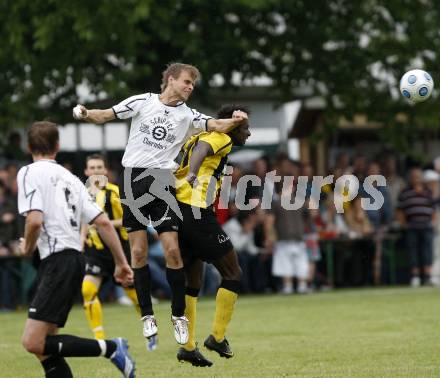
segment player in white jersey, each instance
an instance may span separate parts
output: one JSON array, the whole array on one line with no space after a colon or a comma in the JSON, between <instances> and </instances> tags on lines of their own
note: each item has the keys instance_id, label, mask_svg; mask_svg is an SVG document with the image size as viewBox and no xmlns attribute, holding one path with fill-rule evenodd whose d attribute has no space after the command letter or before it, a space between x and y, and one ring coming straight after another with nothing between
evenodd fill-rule
<instances>
[{"instance_id":1,"label":"player in white jersey","mask_svg":"<svg viewBox=\"0 0 440 378\"><path fill-rule=\"evenodd\" d=\"M87 339L69 335L58 335L58 329L64 326L73 303L81 289L85 266L84 257L81 252L80 227L82 222L94 224L110 249L115 259L115 279L127 286L133 281L133 273L127 262L118 237L109 219L90 197L86 189L79 179L64 168L56 163L55 156L59 149L59 136L57 126L49 122L35 122L28 131L29 150L32 154L34 162L20 169L17 176L18 190L18 207L21 214L26 216L25 233L20 245L20 250L23 255L31 255L37 247L42 261L38 273L39 280L36 292L30 306L22 340L22 344L28 352L35 354L40 361L48 378L69 378L73 376L69 366L63 357L86 357L103 356L110 359L122 373L124 377L130 378L134 377L134 363L129 354L127 341L121 338L109 340L99 340Z\"/></svg>"},{"instance_id":2,"label":"player in white jersey","mask_svg":"<svg viewBox=\"0 0 440 378\"><path fill-rule=\"evenodd\" d=\"M178 243L178 232L181 215L175 196L175 189L173 171L179 166L174 162L182 146L192 135L204 131L217 131L227 133L235 127L248 121L246 114L237 111L231 119L214 119L188 107L185 103L193 91L199 72L194 66L174 62L163 73L161 94L149 93L130 97L110 109L100 110L89 110L79 104L74 109L74 118L99 124L118 119L132 118L130 133L122 162L125 169L120 190L121 199L123 204L123 224L129 233L129 237L135 281L135 286L142 314L144 337L151 338L157 334L157 327L151 302L150 289L150 275L147 262L148 252L146 226L151 223L155 227L163 246L167 270L167 277L172 293L172 321L174 325L175 337L179 344L185 344L188 339L188 320L184 317L185 303L185 276Z\"/></svg>"}]
</instances>

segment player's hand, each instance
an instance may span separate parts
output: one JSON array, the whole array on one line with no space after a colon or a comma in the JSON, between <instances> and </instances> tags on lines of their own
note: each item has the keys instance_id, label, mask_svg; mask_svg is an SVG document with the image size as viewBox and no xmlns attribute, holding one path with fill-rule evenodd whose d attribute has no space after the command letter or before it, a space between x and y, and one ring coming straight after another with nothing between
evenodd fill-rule
<instances>
[{"instance_id":1,"label":"player's hand","mask_svg":"<svg viewBox=\"0 0 440 378\"><path fill-rule=\"evenodd\" d=\"M122 286L126 287L132 285L134 279L134 275L132 270L128 264L125 263L123 264L116 265L115 270L114 277L117 282L122 284Z\"/></svg>"},{"instance_id":2,"label":"player's hand","mask_svg":"<svg viewBox=\"0 0 440 378\"><path fill-rule=\"evenodd\" d=\"M194 173L189 173L186 177L186 181L193 187L197 187L198 183L197 179L197 175L193 174Z\"/></svg>"},{"instance_id":3,"label":"player's hand","mask_svg":"<svg viewBox=\"0 0 440 378\"><path fill-rule=\"evenodd\" d=\"M19 240L19 244L18 249L19 255L24 256L26 255L25 250L26 252L26 242L25 238L21 237Z\"/></svg>"},{"instance_id":4,"label":"player's hand","mask_svg":"<svg viewBox=\"0 0 440 378\"><path fill-rule=\"evenodd\" d=\"M82 105L78 104L73 109L73 115L74 119L79 120L83 120L87 118L88 112L86 108Z\"/></svg>"},{"instance_id":5,"label":"player's hand","mask_svg":"<svg viewBox=\"0 0 440 378\"><path fill-rule=\"evenodd\" d=\"M245 112L238 110L237 110L233 112L232 117L237 124L238 125L240 125L248 122L248 116Z\"/></svg>"}]
</instances>

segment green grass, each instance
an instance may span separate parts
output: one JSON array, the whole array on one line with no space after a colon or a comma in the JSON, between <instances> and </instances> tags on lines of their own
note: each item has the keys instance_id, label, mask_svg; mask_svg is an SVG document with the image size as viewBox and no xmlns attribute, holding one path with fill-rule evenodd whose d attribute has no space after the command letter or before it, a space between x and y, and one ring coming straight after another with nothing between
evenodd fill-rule
<instances>
[{"instance_id":1,"label":"green grass","mask_svg":"<svg viewBox=\"0 0 440 378\"><path fill-rule=\"evenodd\" d=\"M187 364L178 364L175 355L177 350L169 320L169 302L164 302L155 307L160 331L160 348L152 353L146 351L141 333L140 323L132 309L114 305L105 305L104 312L106 329L109 337L123 336L129 339L132 354L136 361L138 377L195 377L199 376L224 377L292 377L440 377L440 290L427 288L419 289L393 288L385 289L339 291L302 296L260 296L239 298L233 320L228 331L228 338L236 355L228 361L200 348L215 364L210 368L195 368ZM23 350L20 344L21 331L26 317L26 312L0 314L0 378L17 377L43 377L43 372L37 360ZM95 378L120 377L117 371L105 358L70 358L69 362L76 377ZM199 301L198 310L198 340L201 346L209 332L215 304L212 298ZM67 326L63 332L89 337L90 333L81 306L76 306L71 313Z\"/></svg>"}]
</instances>

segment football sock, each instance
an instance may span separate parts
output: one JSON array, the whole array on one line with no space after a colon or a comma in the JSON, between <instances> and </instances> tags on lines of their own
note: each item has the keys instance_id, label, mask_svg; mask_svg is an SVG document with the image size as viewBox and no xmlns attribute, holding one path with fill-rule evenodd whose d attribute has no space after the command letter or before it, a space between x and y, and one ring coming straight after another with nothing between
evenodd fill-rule
<instances>
[{"instance_id":1,"label":"football sock","mask_svg":"<svg viewBox=\"0 0 440 378\"><path fill-rule=\"evenodd\" d=\"M167 280L170 286L172 294L172 302L171 306L172 310L172 315L175 316L180 317L184 315L185 307L185 277L184 268L173 269L166 267L166 274Z\"/></svg>"},{"instance_id":2,"label":"football sock","mask_svg":"<svg viewBox=\"0 0 440 378\"><path fill-rule=\"evenodd\" d=\"M96 339L105 339L105 334L103 326L103 321L102 306L98 296L98 288L92 281L84 280L82 284L82 292L84 303L84 308L87 319L90 327L93 332Z\"/></svg>"},{"instance_id":3,"label":"football sock","mask_svg":"<svg viewBox=\"0 0 440 378\"><path fill-rule=\"evenodd\" d=\"M213 325L212 328L212 334L217 342L221 342L225 337L226 329L229 324L231 320L234 307L236 301L238 296L237 292L239 286L239 282L235 281L222 281L221 287L218 289L216 297L216 307ZM227 286L228 288L224 287Z\"/></svg>"},{"instance_id":4,"label":"football sock","mask_svg":"<svg viewBox=\"0 0 440 378\"><path fill-rule=\"evenodd\" d=\"M136 291L134 288L130 287L131 288L124 288L124 290L126 294L130 299L134 305L135 309L139 316L140 314L141 316L141 312L137 296Z\"/></svg>"},{"instance_id":5,"label":"football sock","mask_svg":"<svg viewBox=\"0 0 440 378\"><path fill-rule=\"evenodd\" d=\"M63 357L57 356L50 356L41 362L42 365L45 372L45 378L73 378L71 370L69 366Z\"/></svg>"},{"instance_id":6,"label":"football sock","mask_svg":"<svg viewBox=\"0 0 440 378\"><path fill-rule=\"evenodd\" d=\"M151 279L150 272L148 264L143 267L139 268L133 268L134 276L134 284L141 312L141 316L152 315L154 314L152 306L151 295Z\"/></svg>"},{"instance_id":7,"label":"football sock","mask_svg":"<svg viewBox=\"0 0 440 378\"><path fill-rule=\"evenodd\" d=\"M44 355L60 356L65 357L89 357L104 356L109 359L115 351L117 347L116 343L110 340L97 340L82 338L70 335L50 335L52 336L47 336L45 342Z\"/></svg>"},{"instance_id":8,"label":"football sock","mask_svg":"<svg viewBox=\"0 0 440 378\"><path fill-rule=\"evenodd\" d=\"M186 288L185 303L186 303L185 312L185 316L189 319L188 330L189 336L188 341L183 347L186 351L191 351L195 350L196 346L195 336L196 318L196 309L199 289L190 288Z\"/></svg>"}]
</instances>

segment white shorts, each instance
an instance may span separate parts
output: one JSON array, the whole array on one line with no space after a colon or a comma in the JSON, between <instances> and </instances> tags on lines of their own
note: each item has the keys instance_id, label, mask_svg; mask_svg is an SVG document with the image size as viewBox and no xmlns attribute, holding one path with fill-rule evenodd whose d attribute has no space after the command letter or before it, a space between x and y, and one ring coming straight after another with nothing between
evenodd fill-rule
<instances>
[{"instance_id":1,"label":"white shorts","mask_svg":"<svg viewBox=\"0 0 440 378\"><path fill-rule=\"evenodd\" d=\"M307 279L308 275L308 258L305 242L285 241L281 241L276 243L274 252L272 268L272 275L279 277L295 277L299 279Z\"/></svg>"}]
</instances>

